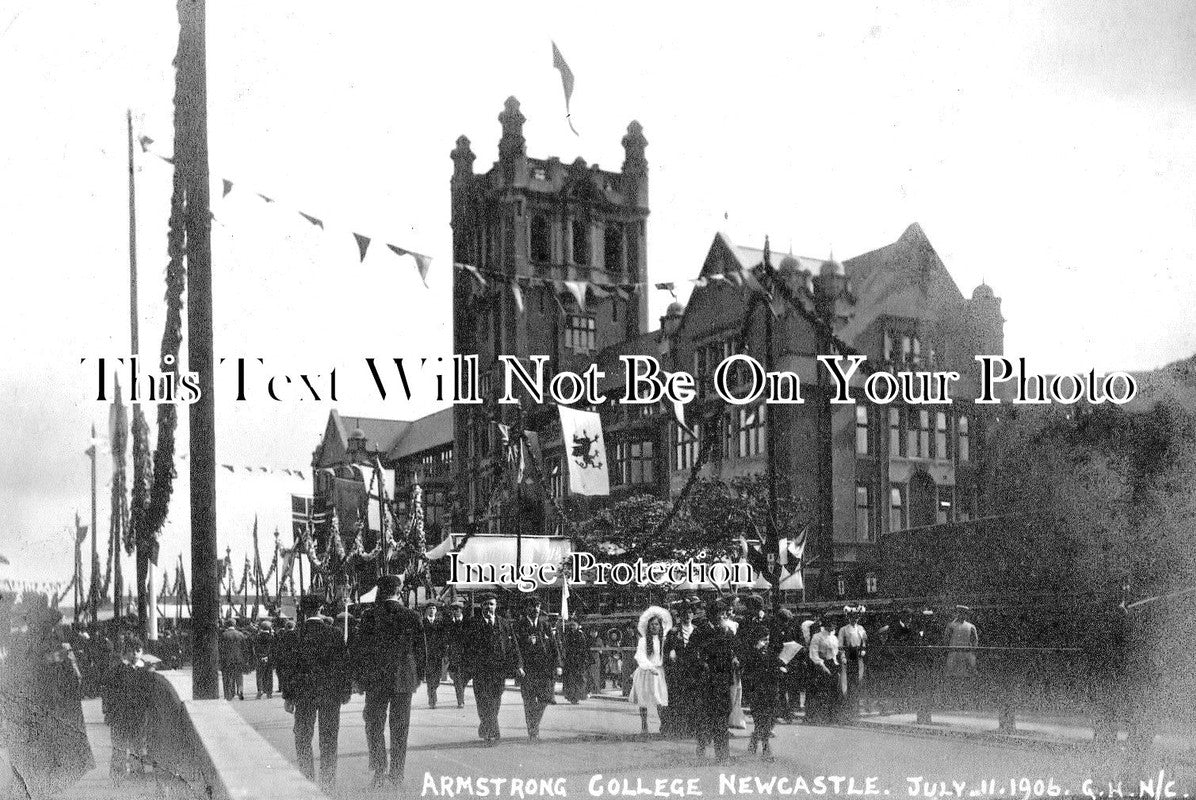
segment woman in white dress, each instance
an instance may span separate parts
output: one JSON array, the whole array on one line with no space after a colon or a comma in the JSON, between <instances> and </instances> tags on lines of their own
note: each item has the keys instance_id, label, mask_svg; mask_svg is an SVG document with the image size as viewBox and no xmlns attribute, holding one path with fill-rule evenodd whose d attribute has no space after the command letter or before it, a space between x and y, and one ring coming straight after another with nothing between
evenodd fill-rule
<instances>
[{"instance_id":1,"label":"woman in white dress","mask_svg":"<svg viewBox=\"0 0 1196 800\"><path fill-rule=\"evenodd\" d=\"M648 711L655 708L659 716L659 709L668 705L668 691L663 668L663 641L672 626L671 614L660 606L651 606L641 615L638 625L639 636L635 655L636 669L633 675L629 701L639 706L643 735L648 733Z\"/></svg>"}]
</instances>

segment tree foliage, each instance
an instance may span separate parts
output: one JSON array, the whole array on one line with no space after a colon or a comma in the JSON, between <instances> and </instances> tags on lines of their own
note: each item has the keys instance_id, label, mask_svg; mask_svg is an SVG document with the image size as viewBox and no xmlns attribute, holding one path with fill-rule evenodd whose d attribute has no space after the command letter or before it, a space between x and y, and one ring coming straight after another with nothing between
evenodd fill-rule
<instances>
[{"instance_id":1,"label":"tree foliage","mask_svg":"<svg viewBox=\"0 0 1196 800\"><path fill-rule=\"evenodd\" d=\"M737 477L728 482L700 479L666 529L657 530L672 506L672 501L645 494L635 495L619 500L577 525L574 544L578 549L604 553L611 560L658 560L700 558L713 560L738 558L741 554L741 538L763 541L767 537L769 500L766 479L759 475ZM782 537L797 534L798 506L791 498L781 495L775 501L777 530Z\"/></svg>"},{"instance_id":2,"label":"tree foliage","mask_svg":"<svg viewBox=\"0 0 1196 800\"><path fill-rule=\"evenodd\" d=\"M1028 527L1031 566L1045 578L1054 578L1068 590L1082 591L1129 576L1141 587L1189 586L1195 577L1190 551L1196 519L1196 415L1180 404L1159 402L1148 410L1131 411L1109 406L1063 414L1057 409L1039 415L1022 414L995 427L988 444L990 509L1020 511L1036 523Z\"/></svg>"}]
</instances>

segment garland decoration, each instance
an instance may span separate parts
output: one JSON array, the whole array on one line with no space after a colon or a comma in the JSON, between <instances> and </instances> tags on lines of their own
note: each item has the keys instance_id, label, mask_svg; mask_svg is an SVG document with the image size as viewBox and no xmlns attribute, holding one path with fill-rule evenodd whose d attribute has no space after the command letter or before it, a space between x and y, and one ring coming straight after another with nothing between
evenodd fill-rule
<instances>
[{"instance_id":1,"label":"garland decoration","mask_svg":"<svg viewBox=\"0 0 1196 800\"><path fill-rule=\"evenodd\" d=\"M176 371L182 336L182 298L186 281L186 269L184 265L187 202L182 171L176 162L173 168L171 206L168 228L166 283L166 317L160 347L160 369L164 374ZM177 405L170 403L160 403L157 407L157 445L153 457L153 468L149 495L136 532L138 550L148 554L150 563L157 563L158 537L166 520L174 479L175 434L177 426ZM185 38L180 30L175 62L176 74L174 105L176 120L174 139L174 152L176 161L185 157L188 145L185 132L190 126L184 123L193 112L187 101L187 88L179 66L188 55L185 51Z\"/></svg>"}]
</instances>

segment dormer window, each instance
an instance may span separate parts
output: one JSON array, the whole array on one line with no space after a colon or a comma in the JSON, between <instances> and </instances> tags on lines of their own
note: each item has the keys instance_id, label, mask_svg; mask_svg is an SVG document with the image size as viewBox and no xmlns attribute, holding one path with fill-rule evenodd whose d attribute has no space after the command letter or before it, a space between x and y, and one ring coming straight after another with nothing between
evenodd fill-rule
<instances>
[{"instance_id":1,"label":"dormer window","mask_svg":"<svg viewBox=\"0 0 1196 800\"><path fill-rule=\"evenodd\" d=\"M546 170L542 168L533 168L533 178L538 181L547 181L547 177Z\"/></svg>"}]
</instances>

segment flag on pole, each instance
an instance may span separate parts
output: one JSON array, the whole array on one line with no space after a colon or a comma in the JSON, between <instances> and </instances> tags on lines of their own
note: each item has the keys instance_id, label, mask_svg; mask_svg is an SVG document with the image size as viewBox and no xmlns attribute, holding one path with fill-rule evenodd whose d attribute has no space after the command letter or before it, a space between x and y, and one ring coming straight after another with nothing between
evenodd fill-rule
<instances>
[{"instance_id":1,"label":"flag on pole","mask_svg":"<svg viewBox=\"0 0 1196 800\"><path fill-rule=\"evenodd\" d=\"M805 563L804 552L808 537L809 526L807 525L794 539L781 539L780 558L783 574L785 574L783 588L799 590L804 588L803 568Z\"/></svg>"},{"instance_id":2,"label":"flag on pole","mask_svg":"<svg viewBox=\"0 0 1196 800\"><path fill-rule=\"evenodd\" d=\"M567 457L570 489L574 493L584 495L609 495L609 478L606 461L606 449L599 414L595 412L581 411L564 406L558 406L563 440L568 451Z\"/></svg>"},{"instance_id":3,"label":"flag on pole","mask_svg":"<svg viewBox=\"0 0 1196 800\"><path fill-rule=\"evenodd\" d=\"M292 509L292 520L294 541L299 541L306 530L312 511L312 498L298 495L291 495Z\"/></svg>"},{"instance_id":4,"label":"flag on pole","mask_svg":"<svg viewBox=\"0 0 1196 800\"><path fill-rule=\"evenodd\" d=\"M565 61L559 49L553 41L552 43L553 57L553 67L560 71L565 98L566 110L566 118L570 128L575 134L579 136L571 120L571 114L570 103L574 85L574 76L571 69Z\"/></svg>"}]
</instances>

